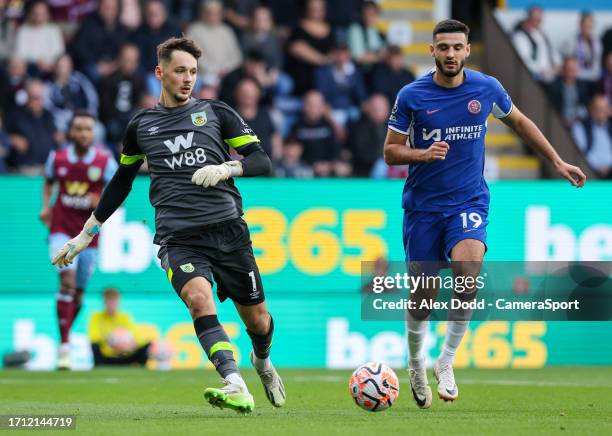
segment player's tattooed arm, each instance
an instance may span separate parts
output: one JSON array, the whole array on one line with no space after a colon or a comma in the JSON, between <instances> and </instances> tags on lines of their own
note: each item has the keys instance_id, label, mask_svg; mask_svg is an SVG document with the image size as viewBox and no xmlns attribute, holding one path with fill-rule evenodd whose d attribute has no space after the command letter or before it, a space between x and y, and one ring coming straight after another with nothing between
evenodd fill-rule
<instances>
[{"instance_id":1,"label":"player's tattooed arm","mask_svg":"<svg viewBox=\"0 0 612 436\"><path fill-rule=\"evenodd\" d=\"M384 160L389 165L401 165L422 163L426 163L438 160L444 160L450 146L445 141L435 142L427 149L418 149L407 146L408 136L399 133L393 130L389 129L385 140L384 149Z\"/></svg>"},{"instance_id":2,"label":"player's tattooed arm","mask_svg":"<svg viewBox=\"0 0 612 436\"><path fill-rule=\"evenodd\" d=\"M539 152L547 158L553 165L558 174L569 181L574 187L583 187L586 181L586 176L580 168L564 161L559 155L541 131L532 120L519 111L517 107L513 106L512 110L508 116L501 119L504 123L515 131L519 136L526 143L533 149Z\"/></svg>"}]
</instances>

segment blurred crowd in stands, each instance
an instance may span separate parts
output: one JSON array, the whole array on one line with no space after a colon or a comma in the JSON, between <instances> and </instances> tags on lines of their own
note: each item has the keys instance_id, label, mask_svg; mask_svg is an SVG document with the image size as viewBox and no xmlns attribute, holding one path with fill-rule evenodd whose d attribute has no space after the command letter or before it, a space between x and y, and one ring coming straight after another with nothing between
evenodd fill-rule
<instances>
[{"instance_id":1,"label":"blurred crowd in stands","mask_svg":"<svg viewBox=\"0 0 612 436\"><path fill-rule=\"evenodd\" d=\"M525 65L546 88L551 102L557 108L567 127L571 130L574 140L595 172L602 178L612 178L612 28L608 29L600 39L594 33L595 16L589 12L582 12L579 19L579 34L562 36L556 35L553 40L542 30L543 10L537 6L533 6L527 12L526 18L517 24L512 35L512 41Z\"/></svg>"},{"instance_id":2,"label":"blurred crowd in stands","mask_svg":"<svg viewBox=\"0 0 612 436\"><path fill-rule=\"evenodd\" d=\"M376 2L360 0L339 0L330 9L324 0L181 0L98 0L0 1L0 86L2 122L0 129L0 172L12 171L34 175L39 174L50 150L66 145L68 124L75 110L84 109L98 116L97 142L117 157L125 127L136 111L156 105L161 86L153 75L157 45L168 38L184 34L194 39L203 50L194 97L221 99L235 108L258 135L264 148L274 162L274 173L280 177L404 177L407 171L388 168L382 160L382 150L391 103L400 87L415 79L400 48L388 45L385 37L376 27L380 11Z\"/></svg>"},{"instance_id":3,"label":"blurred crowd in stands","mask_svg":"<svg viewBox=\"0 0 612 436\"><path fill-rule=\"evenodd\" d=\"M262 145L274 162L274 174L279 177L406 177L407 168L388 167L381 157L388 115L398 89L415 79L401 48L389 44L377 25L381 9L375 1L357 0L177 0L0 0L0 173L10 171L39 176L49 151L67 144L66 129L74 111L82 108L98 116L97 142L117 157L126 125L136 111L156 105L161 86L154 76L157 45L170 37L184 34L194 39L204 52L199 64L199 80L193 95L198 98L221 99L234 107L259 136ZM568 53L558 54L540 28L542 10L536 7L529 10L528 17L517 26L512 38L525 63L550 90L551 100L559 108L592 166L604 177L610 177L612 147L610 143L610 103L612 99L612 28L601 41L593 37L593 15L583 14L580 34L567 44Z\"/></svg>"}]
</instances>

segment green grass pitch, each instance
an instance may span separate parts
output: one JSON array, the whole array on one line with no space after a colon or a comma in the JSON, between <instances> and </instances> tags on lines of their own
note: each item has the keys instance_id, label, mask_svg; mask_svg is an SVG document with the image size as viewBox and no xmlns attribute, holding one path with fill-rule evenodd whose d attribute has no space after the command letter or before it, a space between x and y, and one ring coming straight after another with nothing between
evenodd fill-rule
<instances>
[{"instance_id":1,"label":"green grass pitch","mask_svg":"<svg viewBox=\"0 0 612 436\"><path fill-rule=\"evenodd\" d=\"M206 386L220 386L218 376L211 370L173 371L166 372L135 369L106 369L89 372L46 372L0 371L0 414L77 415L77 433L92 435L182 435L195 434L218 435L316 435L445 434L612 434L612 367L558 367L533 370L488 370L476 369L456 370L456 376L460 390L459 401L447 404L435 397L432 409L418 410L412 400L406 371L396 371L400 377L400 396L395 405L387 411L376 413L362 411L353 402L348 393L349 371L313 370L280 370L286 384L287 404L283 409L274 409L267 401L254 371L250 369L242 371L257 403L253 415L241 416L232 411L214 409L203 401L202 393ZM429 372L435 396L435 384ZM16 432L0 430L6 434Z\"/></svg>"}]
</instances>

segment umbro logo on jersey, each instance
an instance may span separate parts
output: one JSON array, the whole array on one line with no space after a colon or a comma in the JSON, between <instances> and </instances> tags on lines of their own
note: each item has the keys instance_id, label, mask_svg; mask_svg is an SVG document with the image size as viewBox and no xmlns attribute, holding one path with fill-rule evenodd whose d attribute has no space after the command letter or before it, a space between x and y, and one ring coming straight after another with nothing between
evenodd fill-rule
<instances>
[{"instance_id":1,"label":"umbro logo on jersey","mask_svg":"<svg viewBox=\"0 0 612 436\"><path fill-rule=\"evenodd\" d=\"M156 135L154 134L158 133L159 127L157 126L153 126L146 131L148 131L150 135Z\"/></svg>"},{"instance_id":2,"label":"umbro logo on jersey","mask_svg":"<svg viewBox=\"0 0 612 436\"><path fill-rule=\"evenodd\" d=\"M426 111L427 115L431 115L441 110L442 109L435 109L433 110L428 110Z\"/></svg>"},{"instance_id":3,"label":"umbro logo on jersey","mask_svg":"<svg viewBox=\"0 0 612 436\"><path fill-rule=\"evenodd\" d=\"M182 135L175 137L173 141L169 140L164 141L164 145L166 145L173 154L178 153L181 149L181 147L185 149L189 149L192 145L193 138L194 132L189 132L186 137Z\"/></svg>"}]
</instances>

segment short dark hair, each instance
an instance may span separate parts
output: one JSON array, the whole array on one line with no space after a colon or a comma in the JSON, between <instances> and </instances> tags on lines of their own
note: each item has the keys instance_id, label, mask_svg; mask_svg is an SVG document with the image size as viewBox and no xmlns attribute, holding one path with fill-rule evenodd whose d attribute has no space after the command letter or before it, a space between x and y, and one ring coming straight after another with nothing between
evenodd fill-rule
<instances>
[{"instance_id":1,"label":"short dark hair","mask_svg":"<svg viewBox=\"0 0 612 436\"><path fill-rule=\"evenodd\" d=\"M158 64L163 61L168 62L171 58L172 52L176 50L186 52L198 59L202 56L202 50L198 46L191 38L183 37L174 37L165 41L157 46L157 52Z\"/></svg>"},{"instance_id":2,"label":"short dark hair","mask_svg":"<svg viewBox=\"0 0 612 436\"><path fill-rule=\"evenodd\" d=\"M83 117L91 118L94 122L94 124L97 120L95 115L88 111L84 109L79 109L75 110L72 116L68 125L68 128L72 128L73 125L76 118Z\"/></svg>"},{"instance_id":3,"label":"short dark hair","mask_svg":"<svg viewBox=\"0 0 612 436\"><path fill-rule=\"evenodd\" d=\"M437 34L444 33L463 33L466 35L466 39L469 38L469 34L470 30L468 26L462 22L457 20L449 19L440 22L434 27L433 32L433 39Z\"/></svg>"},{"instance_id":4,"label":"short dark hair","mask_svg":"<svg viewBox=\"0 0 612 436\"><path fill-rule=\"evenodd\" d=\"M108 287L110 288L105 288L103 291L103 296L104 300L111 299L115 299L119 297L120 295L118 289L113 287Z\"/></svg>"}]
</instances>

